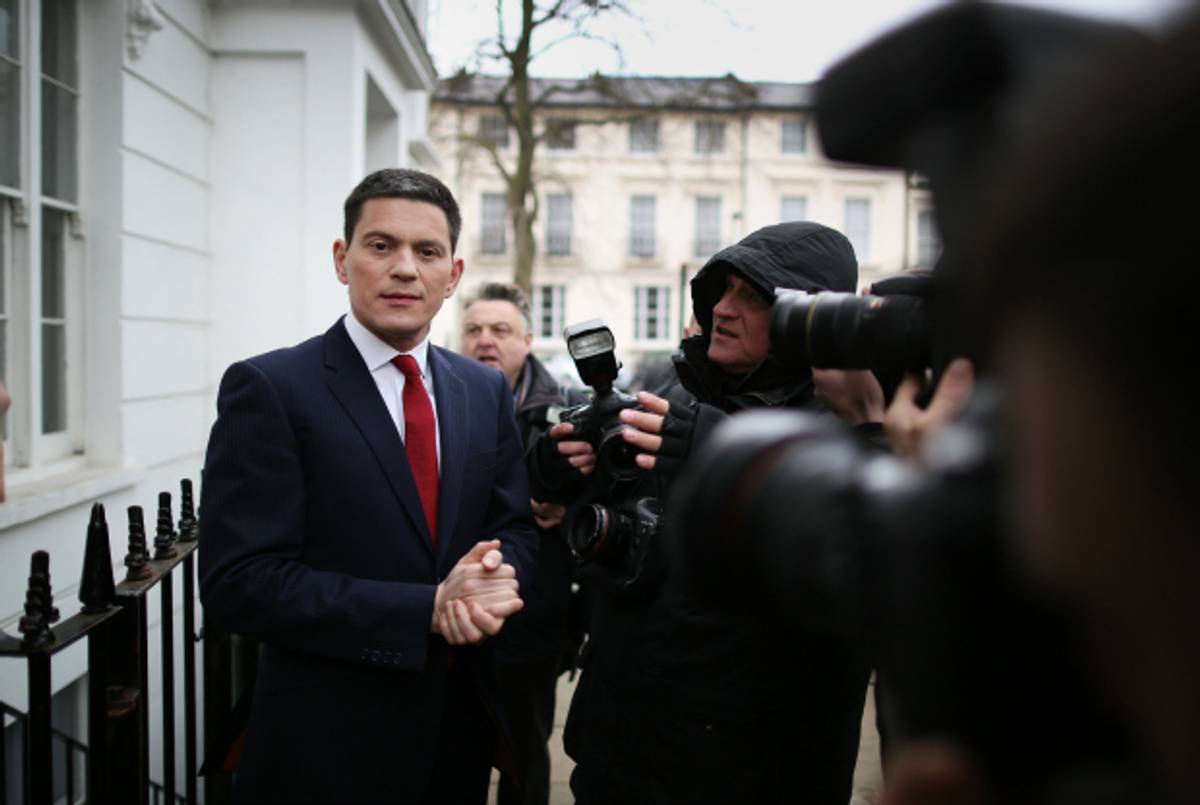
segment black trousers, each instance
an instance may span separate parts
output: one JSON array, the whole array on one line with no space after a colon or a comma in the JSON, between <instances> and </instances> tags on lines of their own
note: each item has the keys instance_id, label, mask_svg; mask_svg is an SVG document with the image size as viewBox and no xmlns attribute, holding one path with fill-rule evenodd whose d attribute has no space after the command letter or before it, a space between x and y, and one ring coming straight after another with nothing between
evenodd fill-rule
<instances>
[{"instance_id":1,"label":"black trousers","mask_svg":"<svg viewBox=\"0 0 1200 805\"><path fill-rule=\"evenodd\" d=\"M550 761L548 745L553 726L559 658L553 657L518 663L497 662L497 679L501 704L507 715L511 732L514 774L501 773L498 789L498 805L547 805L549 798Z\"/></svg>"}]
</instances>

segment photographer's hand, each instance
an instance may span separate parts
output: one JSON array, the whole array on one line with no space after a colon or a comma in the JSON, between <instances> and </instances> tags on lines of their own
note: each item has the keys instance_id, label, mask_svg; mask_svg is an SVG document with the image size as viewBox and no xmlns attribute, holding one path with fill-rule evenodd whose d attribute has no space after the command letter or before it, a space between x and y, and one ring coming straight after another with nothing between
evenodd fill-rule
<instances>
[{"instance_id":1,"label":"photographer's hand","mask_svg":"<svg viewBox=\"0 0 1200 805\"><path fill-rule=\"evenodd\" d=\"M640 410L629 408L621 410L618 415L621 422L632 427L623 431L622 436L626 442L639 448L642 452L637 455L635 460L639 467L646 470L653 470L657 463L656 459L664 441L662 434L664 421L670 409L670 402L649 392L637 392L638 403L646 410Z\"/></svg>"},{"instance_id":2,"label":"photographer's hand","mask_svg":"<svg viewBox=\"0 0 1200 805\"><path fill-rule=\"evenodd\" d=\"M874 375L870 370L814 369L812 370L815 397L827 408L848 424L855 426L872 422L883 422L885 413L883 389Z\"/></svg>"},{"instance_id":3,"label":"photographer's hand","mask_svg":"<svg viewBox=\"0 0 1200 805\"><path fill-rule=\"evenodd\" d=\"M884 427L893 450L897 455L912 456L919 453L928 437L939 429L965 407L974 389L974 367L966 358L957 358L949 363L927 408L923 409L917 405L916 398L922 387L922 380L914 375L907 376L898 388L892 402L884 417Z\"/></svg>"},{"instance_id":4,"label":"photographer's hand","mask_svg":"<svg viewBox=\"0 0 1200 805\"><path fill-rule=\"evenodd\" d=\"M543 529L548 529L560 524L565 515L566 507L557 503L539 501L531 499L531 506L537 526Z\"/></svg>"},{"instance_id":5,"label":"photographer's hand","mask_svg":"<svg viewBox=\"0 0 1200 805\"><path fill-rule=\"evenodd\" d=\"M638 400L645 410L625 409L619 413L620 420L631 427L622 433L624 440L642 450L635 459L640 468L654 471L671 478L681 471L695 443L711 430L726 416L716 408L702 404L682 405L643 391L637 394Z\"/></svg>"},{"instance_id":6,"label":"photographer's hand","mask_svg":"<svg viewBox=\"0 0 1200 805\"><path fill-rule=\"evenodd\" d=\"M585 476L594 472L596 461L596 456L590 443L578 440L570 440L565 438L574 432L574 425L567 423L560 423L549 429L548 434L556 443L557 453L568 458L569 464Z\"/></svg>"}]
</instances>

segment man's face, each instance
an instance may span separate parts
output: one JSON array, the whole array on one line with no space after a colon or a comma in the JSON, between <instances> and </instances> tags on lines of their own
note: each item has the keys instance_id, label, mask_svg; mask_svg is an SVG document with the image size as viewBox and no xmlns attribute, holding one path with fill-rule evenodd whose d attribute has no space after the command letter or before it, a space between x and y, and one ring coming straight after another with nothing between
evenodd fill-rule
<instances>
[{"instance_id":1,"label":"man's face","mask_svg":"<svg viewBox=\"0 0 1200 805\"><path fill-rule=\"evenodd\" d=\"M448 221L443 210L431 203L411 199L386 197L369 199L364 204L350 244L339 239L334 244L333 253L338 279L348 287L351 309L361 323L382 340L400 351L408 351L427 337L431 322L445 299L452 295L463 270L462 260L452 257Z\"/></svg>"},{"instance_id":2,"label":"man's face","mask_svg":"<svg viewBox=\"0 0 1200 805\"><path fill-rule=\"evenodd\" d=\"M721 369L734 373L748 373L767 356L769 349L769 322L772 303L766 299L750 284L741 277L731 272L728 276L724 293L713 309L711 341L707 353L708 358Z\"/></svg>"},{"instance_id":3,"label":"man's face","mask_svg":"<svg viewBox=\"0 0 1200 805\"><path fill-rule=\"evenodd\" d=\"M462 352L472 358L502 371L514 387L522 366L530 350L532 335L526 328L523 316L514 304L503 300L479 300L472 303L465 312L463 328Z\"/></svg>"}]
</instances>

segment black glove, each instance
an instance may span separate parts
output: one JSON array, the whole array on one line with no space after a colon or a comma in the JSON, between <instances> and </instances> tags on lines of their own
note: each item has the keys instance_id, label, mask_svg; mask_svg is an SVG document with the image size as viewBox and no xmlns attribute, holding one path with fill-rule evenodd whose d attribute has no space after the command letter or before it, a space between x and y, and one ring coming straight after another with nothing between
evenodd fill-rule
<instances>
[{"instance_id":1,"label":"black glove","mask_svg":"<svg viewBox=\"0 0 1200 805\"><path fill-rule=\"evenodd\" d=\"M726 415L717 408L693 401L688 406L671 400L668 412L664 417L661 433L662 443L656 455L654 471L670 480L677 476L683 469L694 445L702 443L710 432Z\"/></svg>"},{"instance_id":2,"label":"black glove","mask_svg":"<svg viewBox=\"0 0 1200 805\"><path fill-rule=\"evenodd\" d=\"M570 458L557 450L559 440L552 437L547 433L543 433L534 440L527 453L527 467L532 497L536 500L545 502L566 503L575 495L587 480L577 468L570 464ZM571 434L562 439L579 438Z\"/></svg>"}]
</instances>

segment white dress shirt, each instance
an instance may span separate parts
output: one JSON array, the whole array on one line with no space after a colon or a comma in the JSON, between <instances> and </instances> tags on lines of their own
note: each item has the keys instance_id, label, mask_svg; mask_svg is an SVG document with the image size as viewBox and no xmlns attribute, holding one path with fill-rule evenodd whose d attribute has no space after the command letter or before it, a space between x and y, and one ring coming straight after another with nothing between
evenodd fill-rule
<instances>
[{"instance_id":1,"label":"white dress shirt","mask_svg":"<svg viewBox=\"0 0 1200 805\"><path fill-rule=\"evenodd\" d=\"M387 344L363 325L351 311L342 319L348 335L363 358L402 440L405 436L405 426L403 406L403 392L406 381L404 374L391 363L397 355L408 354L414 358L420 370L422 379L430 399L436 426L438 422L434 387L428 365L429 342L427 338L410 351L402 353ZM436 427L436 448L440 472L440 427Z\"/></svg>"}]
</instances>

